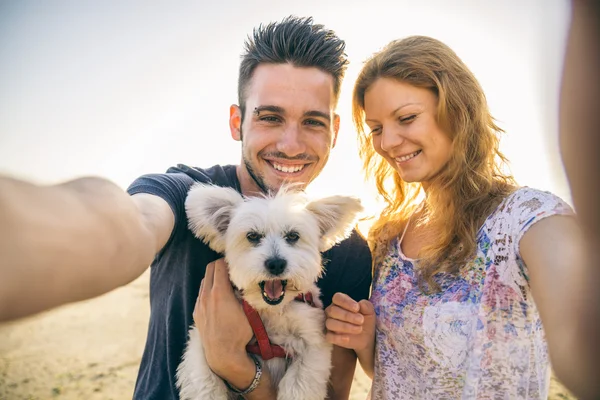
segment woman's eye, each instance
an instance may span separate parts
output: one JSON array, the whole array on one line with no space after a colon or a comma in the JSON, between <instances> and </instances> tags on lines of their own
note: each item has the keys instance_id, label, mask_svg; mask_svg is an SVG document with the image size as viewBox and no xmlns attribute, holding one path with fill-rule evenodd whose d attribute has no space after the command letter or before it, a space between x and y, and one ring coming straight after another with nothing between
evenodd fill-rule
<instances>
[{"instance_id":1,"label":"woman's eye","mask_svg":"<svg viewBox=\"0 0 600 400\"><path fill-rule=\"evenodd\" d=\"M402 123L406 123L411 122L416 118L416 115L411 115L406 117L400 118L400 122Z\"/></svg>"},{"instance_id":2,"label":"woman's eye","mask_svg":"<svg viewBox=\"0 0 600 400\"><path fill-rule=\"evenodd\" d=\"M376 135L380 134L382 129L378 127L379 128L375 128L370 131L370 135L376 136Z\"/></svg>"}]
</instances>

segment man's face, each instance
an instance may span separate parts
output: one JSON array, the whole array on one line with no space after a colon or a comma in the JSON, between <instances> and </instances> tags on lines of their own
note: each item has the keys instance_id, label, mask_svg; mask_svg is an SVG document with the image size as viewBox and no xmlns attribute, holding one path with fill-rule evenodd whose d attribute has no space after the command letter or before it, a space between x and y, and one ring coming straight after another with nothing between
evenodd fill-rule
<instances>
[{"instance_id":1,"label":"man's face","mask_svg":"<svg viewBox=\"0 0 600 400\"><path fill-rule=\"evenodd\" d=\"M246 92L246 109L242 124L239 106L232 106L230 114L230 126L233 139L242 140L242 163L239 174L243 191L277 191L283 183L298 183L302 188L316 178L327 162L331 148L334 146L339 127L339 118L334 112L335 100L333 90L333 76L316 68L300 68L287 64L261 64L256 68Z\"/></svg>"}]
</instances>

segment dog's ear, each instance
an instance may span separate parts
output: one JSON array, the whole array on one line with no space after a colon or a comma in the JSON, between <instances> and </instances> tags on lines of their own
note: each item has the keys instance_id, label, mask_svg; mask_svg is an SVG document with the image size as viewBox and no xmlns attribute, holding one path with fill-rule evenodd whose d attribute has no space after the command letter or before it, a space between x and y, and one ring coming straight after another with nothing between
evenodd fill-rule
<instances>
[{"instance_id":1,"label":"dog's ear","mask_svg":"<svg viewBox=\"0 0 600 400\"><path fill-rule=\"evenodd\" d=\"M212 248L216 252L223 253L225 249L225 243L224 236L228 228L234 208L243 202L243 198L238 192L231 188L225 188L211 185L201 184L196 184L191 187L186 198L185 205L189 228L195 236L201 239Z\"/></svg>"},{"instance_id":2,"label":"dog's ear","mask_svg":"<svg viewBox=\"0 0 600 400\"><path fill-rule=\"evenodd\" d=\"M318 221L321 234L321 240L320 251L327 250L340 241L346 238L350 233L357 219L358 214L364 210L359 199L347 196L332 196L321 199L312 201L307 204L306 208L315 215Z\"/></svg>"}]
</instances>

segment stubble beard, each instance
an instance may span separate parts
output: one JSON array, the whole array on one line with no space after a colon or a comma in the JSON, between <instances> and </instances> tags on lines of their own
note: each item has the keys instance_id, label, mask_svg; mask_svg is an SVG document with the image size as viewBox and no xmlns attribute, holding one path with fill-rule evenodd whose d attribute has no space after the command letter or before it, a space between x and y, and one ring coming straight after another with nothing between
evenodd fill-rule
<instances>
[{"instance_id":1,"label":"stubble beard","mask_svg":"<svg viewBox=\"0 0 600 400\"><path fill-rule=\"evenodd\" d=\"M246 156L244 152L243 157L243 161L246 169L248 173L252 179L261 191L266 194L273 192L272 188L269 188L266 184L261 174L257 173L253 167L251 162Z\"/></svg>"},{"instance_id":2,"label":"stubble beard","mask_svg":"<svg viewBox=\"0 0 600 400\"><path fill-rule=\"evenodd\" d=\"M259 189L265 194L273 194L278 193L279 187L272 187L268 186L262 174L259 173L257 168L254 168L251 159L250 155L247 155L244 145L243 135L240 127L240 137L242 144L242 157L244 165L248 173ZM306 182L302 183L302 187L304 188L320 173L316 173ZM326 163L328 158L327 156L325 163ZM256 156L259 157L260 153Z\"/></svg>"},{"instance_id":3,"label":"stubble beard","mask_svg":"<svg viewBox=\"0 0 600 400\"><path fill-rule=\"evenodd\" d=\"M240 138L242 146L242 157L244 165L248 173L257 186L264 194L268 194L273 192L272 188L268 187L262 175L255 170L249 157L247 157L246 150L244 143L242 130L240 125Z\"/></svg>"}]
</instances>

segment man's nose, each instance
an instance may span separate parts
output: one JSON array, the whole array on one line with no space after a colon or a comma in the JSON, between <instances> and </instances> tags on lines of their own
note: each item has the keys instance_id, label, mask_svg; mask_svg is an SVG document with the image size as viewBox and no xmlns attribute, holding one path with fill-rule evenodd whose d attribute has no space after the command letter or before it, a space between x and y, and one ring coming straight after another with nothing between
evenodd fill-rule
<instances>
[{"instance_id":1,"label":"man's nose","mask_svg":"<svg viewBox=\"0 0 600 400\"><path fill-rule=\"evenodd\" d=\"M306 151L306 147L302 133L299 128L296 124L288 124L283 131L279 140L277 144L277 149L289 157L293 157L301 154Z\"/></svg>"}]
</instances>

